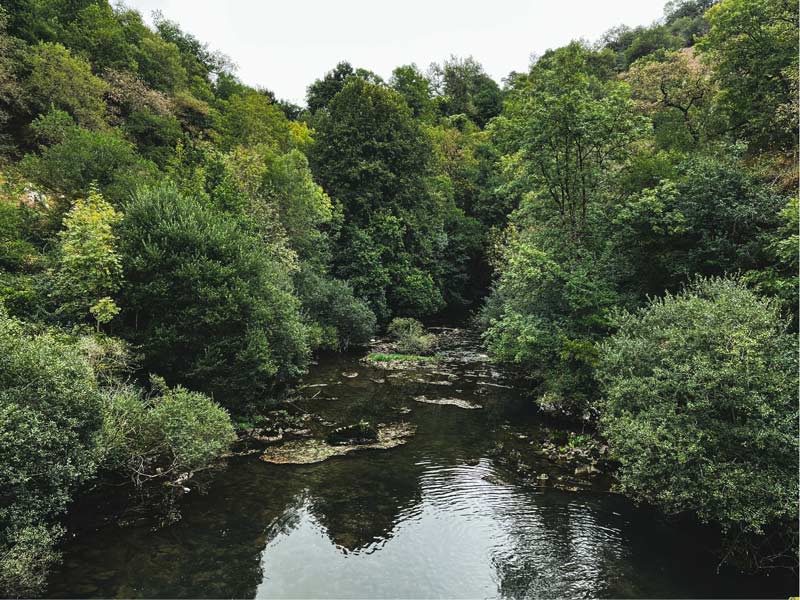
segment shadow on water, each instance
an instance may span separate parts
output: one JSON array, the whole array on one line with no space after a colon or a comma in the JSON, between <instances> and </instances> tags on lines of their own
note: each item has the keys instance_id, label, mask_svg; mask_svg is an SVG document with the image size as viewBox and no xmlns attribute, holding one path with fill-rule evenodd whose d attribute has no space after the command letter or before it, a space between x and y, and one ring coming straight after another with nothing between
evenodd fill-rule
<instances>
[{"instance_id":1,"label":"shadow on water","mask_svg":"<svg viewBox=\"0 0 800 600\"><path fill-rule=\"evenodd\" d=\"M325 356L306 378L300 407L335 423L411 421L418 431L408 444L389 450L363 451L309 465L277 465L264 463L255 456L232 458L204 493L192 492L181 503L182 520L162 529L145 520L122 528L93 506L77 506L73 537L64 546L64 564L51 577L49 592L52 597L339 597L451 597L787 597L797 592L797 578L787 573L751 577L728 570L717 574L715 557L704 548L701 531L679 528L622 497L589 487L576 492L522 486L491 458L490 450L497 440L518 432L522 437L541 428L527 404L489 363L471 338L455 336L441 364L419 371L389 372L365 366L354 356ZM481 411L414 401L420 394L430 398L457 398L482 405Z\"/></svg>"}]
</instances>

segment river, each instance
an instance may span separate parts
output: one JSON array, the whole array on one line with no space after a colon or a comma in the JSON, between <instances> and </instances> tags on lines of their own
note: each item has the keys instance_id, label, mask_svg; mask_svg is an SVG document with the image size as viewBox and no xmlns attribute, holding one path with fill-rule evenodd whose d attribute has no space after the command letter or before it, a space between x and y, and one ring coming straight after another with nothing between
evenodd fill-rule
<instances>
[{"instance_id":1,"label":"river","mask_svg":"<svg viewBox=\"0 0 800 600\"><path fill-rule=\"evenodd\" d=\"M83 500L72 513L61 567L52 572L48 592L51 597L444 598L737 597L787 597L797 592L797 577L785 572L750 577L725 566L719 571L705 530L675 523L610 491L604 479L571 481L570 472L542 457L533 466L550 477L538 486L523 482L496 458L496 442L535 449L547 429L512 382L486 360L473 337L453 335L440 363L417 370L395 372L362 365L358 355L323 355L302 382L302 396L293 407L334 423L408 421L417 432L405 445L386 450L365 450L307 465L267 464L256 454L231 458L204 490L194 489L180 500L180 519L172 525L156 528L151 518L128 518L120 525L105 489L102 504ZM416 401L420 398L457 398L482 407L474 409Z\"/></svg>"}]
</instances>

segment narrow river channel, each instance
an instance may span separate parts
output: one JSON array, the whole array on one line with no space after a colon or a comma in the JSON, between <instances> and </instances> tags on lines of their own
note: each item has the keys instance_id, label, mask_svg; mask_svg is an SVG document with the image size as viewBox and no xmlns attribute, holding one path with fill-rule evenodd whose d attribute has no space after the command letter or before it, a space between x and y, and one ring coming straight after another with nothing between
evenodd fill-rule
<instances>
[{"instance_id":1,"label":"narrow river channel","mask_svg":"<svg viewBox=\"0 0 800 600\"><path fill-rule=\"evenodd\" d=\"M363 365L357 355L324 355L306 376L296 408L333 423L345 424L364 419L374 423L409 422L417 433L402 446L386 450L362 450L314 464L268 464L256 454L232 458L204 491L194 489L180 500L181 520L160 529L148 518L129 519L124 526L109 516L109 507L81 508L82 518L71 524L62 567L51 576L49 594L54 597L444 598L737 597L787 597L798 583L788 572L752 577L724 568L719 572L701 531L674 525L654 512L608 491L604 480L572 481L544 457L533 467L550 478L538 485L524 484L496 458L496 444L536 447L546 430L525 399L481 353L474 337L454 335L440 362L419 370L388 371ZM417 400L422 396L429 400L457 398L474 408Z\"/></svg>"}]
</instances>

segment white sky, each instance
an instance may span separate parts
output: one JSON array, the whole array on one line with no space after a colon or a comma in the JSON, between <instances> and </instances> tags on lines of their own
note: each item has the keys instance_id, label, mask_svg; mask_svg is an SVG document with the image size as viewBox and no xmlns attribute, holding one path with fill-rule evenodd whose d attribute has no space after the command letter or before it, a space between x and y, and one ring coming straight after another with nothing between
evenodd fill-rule
<instances>
[{"instance_id":1,"label":"white sky","mask_svg":"<svg viewBox=\"0 0 800 600\"><path fill-rule=\"evenodd\" d=\"M124 4L140 11L147 22L156 8L213 49L224 51L238 66L238 76L249 85L267 87L279 97L303 104L307 86L342 60L348 60L355 67L367 68L387 79L395 66L415 62L424 71L432 61L441 62L452 54L475 57L498 82L512 70L522 71L528 68L530 57L580 38L594 41L608 29L622 23L632 26L648 24L661 16L666 0L406 0L390 2L374 0L128 0Z\"/></svg>"}]
</instances>

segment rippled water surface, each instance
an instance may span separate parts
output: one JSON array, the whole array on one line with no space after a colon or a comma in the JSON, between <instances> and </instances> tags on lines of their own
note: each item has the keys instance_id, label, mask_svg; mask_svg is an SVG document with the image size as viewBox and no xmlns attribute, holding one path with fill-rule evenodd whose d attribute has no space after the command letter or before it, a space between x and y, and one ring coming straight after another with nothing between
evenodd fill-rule
<instances>
[{"instance_id":1,"label":"rippled water surface","mask_svg":"<svg viewBox=\"0 0 800 600\"><path fill-rule=\"evenodd\" d=\"M152 519L138 519L123 528L108 517L110 510L83 502L64 550L64 565L51 578L50 595L59 597L460 598L505 597L786 597L797 593L797 579L783 572L754 578L723 569L719 574L701 531L677 527L596 484L575 482L580 491L563 491L549 485L523 486L491 457L495 442L535 445L542 426L507 381L489 366L471 339L454 338L445 363L419 372L389 373L361 365L357 356L325 356L307 377L300 408L342 425L365 417L373 422L410 421L418 431L408 444L391 450L368 450L310 465L273 465L252 456L232 459L203 493L194 489L180 504L182 519L169 527L155 528ZM413 401L422 394L429 398L455 397L483 405L479 411ZM534 466L557 480L559 468L544 462Z\"/></svg>"}]
</instances>

